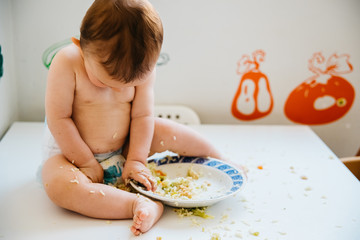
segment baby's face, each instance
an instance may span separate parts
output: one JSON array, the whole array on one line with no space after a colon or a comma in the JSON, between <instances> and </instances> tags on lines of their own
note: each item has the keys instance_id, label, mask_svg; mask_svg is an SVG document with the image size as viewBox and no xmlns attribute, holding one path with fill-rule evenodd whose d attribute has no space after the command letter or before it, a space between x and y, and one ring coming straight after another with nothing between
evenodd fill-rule
<instances>
[{"instance_id":1,"label":"baby's face","mask_svg":"<svg viewBox=\"0 0 360 240\"><path fill-rule=\"evenodd\" d=\"M143 84L151 73L153 72L149 70L149 73L144 75L145 76L140 79L136 79L130 83L126 83L120 79L115 79L108 74L98 60L90 55L84 55L84 63L87 74L91 83L98 87L103 88L109 87L113 90L118 91L126 87L134 87Z\"/></svg>"}]
</instances>

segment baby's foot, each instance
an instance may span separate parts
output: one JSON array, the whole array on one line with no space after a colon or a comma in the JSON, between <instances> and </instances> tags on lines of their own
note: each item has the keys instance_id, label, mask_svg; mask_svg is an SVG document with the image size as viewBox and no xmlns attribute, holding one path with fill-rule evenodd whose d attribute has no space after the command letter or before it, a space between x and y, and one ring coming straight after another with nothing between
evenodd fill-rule
<instances>
[{"instance_id":1,"label":"baby's foot","mask_svg":"<svg viewBox=\"0 0 360 240\"><path fill-rule=\"evenodd\" d=\"M162 214L163 212L163 205L159 202L155 202L149 199L139 195L134 204L133 211L134 216L133 219L133 224L131 228L131 231L136 235L147 232L158 220Z\"/></svg>"}]
</instances>

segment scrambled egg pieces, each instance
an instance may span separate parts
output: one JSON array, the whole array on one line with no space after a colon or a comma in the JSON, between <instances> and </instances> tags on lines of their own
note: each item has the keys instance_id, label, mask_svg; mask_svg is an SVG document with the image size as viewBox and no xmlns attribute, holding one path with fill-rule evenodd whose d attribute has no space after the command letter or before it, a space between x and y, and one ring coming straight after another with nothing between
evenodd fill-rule
<instances>
[{"instance_id":1,"label":"scrambled egg pieces","mask_svg":"<svg viewBox=\"0 0 360 240\"><path fill-rule=\"evenodd\" d=\"M207 191L207 187L210 186L210 183L205 182L202 184L195 183L201 176L201 174L195 171L191 166L188 171L186 177L178 177L173 179L169 179L165 173L158 169L156 169L156 165L153 163L148 164L148 169L149 168L152 174L156 178L158 189L154 192L161 196L168 197L174 199L191 199L197 194L204 191Z\"/></svg>"}]
</instances>

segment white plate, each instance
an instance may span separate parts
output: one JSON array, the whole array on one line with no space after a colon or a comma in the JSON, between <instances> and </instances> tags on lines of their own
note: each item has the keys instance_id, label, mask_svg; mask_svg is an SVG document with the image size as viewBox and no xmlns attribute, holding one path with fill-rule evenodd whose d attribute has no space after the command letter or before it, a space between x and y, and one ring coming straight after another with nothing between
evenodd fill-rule
<instances>
[{"instance_id":1,"label":"white plate","mask_svg":"<svg viewBox=\"0 0 360 240\"><path fill-rule=\"evenodd\" d=\"M197 195L192 199L175 199L168 197L161 196L155 193L146 190L132 181L130 183L137 191L151 198L162 201L164 204L175 207L181 207L188 208L209 206L227 198L241 190L244 184L245 178L241 171L233 166L214 158L189 157L177 156L167 156L163 158L152 159L148 161L150 163L155 162L156 168L167 174L167 176L171 179L178 177L185 177L190 166L192 165L194 171L202 173L202 176L196 181L206 181L210 183L210 185L205 192L203 192Z\"/></svg>"}]
</instances>

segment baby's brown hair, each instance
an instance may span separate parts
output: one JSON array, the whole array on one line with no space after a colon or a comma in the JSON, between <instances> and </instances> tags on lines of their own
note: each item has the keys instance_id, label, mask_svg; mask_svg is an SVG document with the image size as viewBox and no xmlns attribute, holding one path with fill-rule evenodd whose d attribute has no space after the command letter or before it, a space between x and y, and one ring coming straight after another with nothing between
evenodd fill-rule
<instances>
[{"instance_id":1,"label":"baby's brown hair","mask_svg":"<svg viewBox=\"0 0 360 240\"><path fill-rule=\"evenodd\" d=\"M153 67L159 56L163 39L163 28L160 18L157 13L148 1L144 0L95 0L87 12L82 22L80 33L80 44L81 48L85 54L90 53L98 57L101 63L109 75L115 79L121 80L127 83L141 77Z\"/></svg>"}]
</instances>

